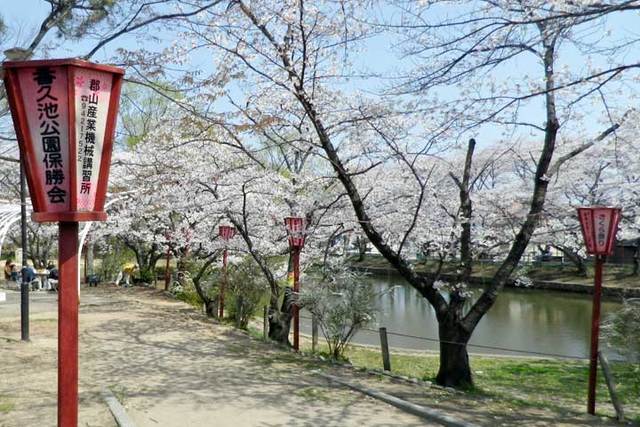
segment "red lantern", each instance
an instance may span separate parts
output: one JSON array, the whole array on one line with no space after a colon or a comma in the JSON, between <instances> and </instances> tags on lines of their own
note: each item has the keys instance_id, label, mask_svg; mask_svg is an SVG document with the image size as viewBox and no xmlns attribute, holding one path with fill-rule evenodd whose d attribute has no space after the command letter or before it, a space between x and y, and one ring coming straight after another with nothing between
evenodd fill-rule
<instances>
[{"instance_id":1,"label":"red lantern","mask_svg":"<svg viewBox=\"0 0 640 427\"><path fill-rule=\"evenodd\" d=\"M219 226L219 235L223 240L228 241L234 237L236 231L234 227L226 225L221 225L223 226Z\"/></svg>"},{"instance_id":2,"label":"red lantern","mask_svg":"<svg viewBox=\"0 0 640 427\"><path fill-rule=\"evenodd\" d=\"M588 383L588 396L587 409L589 414L595 415L597 367L598 358L599 336L600 317L602 286L603 266L605 257L612 253L621 212L620 208L596 206L597 207L578 208L578 214L586 247L589 254L595 255L595 268L590 350L590 363Z\"/></svg>"},{"instance_id":3,"label":"red lantern","mask_svg":"<svg viewBox=\"0 0 640 427\"><path fill-rule=\"evenodd\" d=\"M33 208L32 219L37 222L106 221L104 207L120 92L124 71L115 67L95 64L76 59L55 60L13 61L3 63L5 85L29 187Z\"/></svg>"},{"instance_id":4,"label":"red lantern","mask_svg":"<svg viewBox=\"0 0 640 427\"><path fill-rule=\"evenodd\" d=\"M58 264L59 268L58 329L58 426L77 426L78 420L78 221L106 221L104 209L115 125L123 74L123 70L111 66L99 65L75 59L3 62L4 81L19 146L21 162L28 182L33 209L32 217L35 222L59 222Z\"/></svg>"},{"instance_id":5,"label":"red lantern","mask_svg":"<svg viewBox=\"0 0 640 427\"><path fill-rule=\"evenodd\" d=\"M611 255L613 252L613 248L618 225L620 218L620 208L606 207L597 206L593 207L578 208L578 214L587 251L587 253L594 255Z\"/></svg>"},{"instance_id":6,"label":"red lantern","mask_svg":"<svg viewBox=\"0 0 640 427\"><path fill-rule=\"evenodd\" d=\"M284 220L288 235L289 245L291 249L295 249L299 250L303 248L305 243L306 231L305 223L304 218L300 217L286 217Z\"/></svg>"},{"instance_id":7,"label":"red lantern","mask_svg":"<svg viewBox=\"0 0 640 427\"><path fill-rule=\"evenodd\" d=\"M305 242L306 232L306 227L304 218L300 217L286 217L284 220L287 231L290 249L292 253L293 269L293 276L294 280L293 285L294 294L297 296L300 292L299 277L300 276L299 272L300 254ZM297 352L299 349L299 307L297 301L293 306L293 330L294 340L293 347Z\"/></svg>"}]
</instances>

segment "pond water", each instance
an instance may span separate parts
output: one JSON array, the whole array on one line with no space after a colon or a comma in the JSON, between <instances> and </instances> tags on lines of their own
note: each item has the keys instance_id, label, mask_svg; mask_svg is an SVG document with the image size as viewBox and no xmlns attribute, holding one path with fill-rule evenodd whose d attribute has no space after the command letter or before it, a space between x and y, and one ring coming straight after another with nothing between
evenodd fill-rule
<instances>
[{"instance_id":1,"label":"pond water","mask_svg":"<svg viewBox=\"0 0 640 427\"><path fill-rule=\"evenodd\" d=\"M588 358L589 351L592 299L590 295L531 289L503 289L495 304L479 323L470 342L469 351L473 353L540 356L549 355ZM379 346L378 326L387 327L390 347L414 350L437 350L437 323L434 311L428 303L418 292L396 275L367 278L380 291L387 291L379 300L380 311L376 323L369 326L369 330L360 331L354 338L354 342ZM622 303L605 299L602 304L602 319L619 308ZM301 331L306 334L311 334L309 314L302 312ZM613 349L609 349L601 338L601 350L613 360L621 358ZM391 332L420 338L395 335Z\"/></svg>"}]
</instances>

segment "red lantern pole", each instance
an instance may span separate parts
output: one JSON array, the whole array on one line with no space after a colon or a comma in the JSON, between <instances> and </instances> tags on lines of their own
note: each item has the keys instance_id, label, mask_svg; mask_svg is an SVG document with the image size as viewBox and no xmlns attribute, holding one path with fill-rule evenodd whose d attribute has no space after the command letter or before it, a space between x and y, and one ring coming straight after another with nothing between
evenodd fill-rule
<instances>
[{"instance_id":1,"label":"red lantern pole","mask_svg":"<svg viewBox=\"0 0 640 427\"><path fill-rule=\"evenodd\" d=\"M301 248L294 248L292 252L293 260L294 283L293 288L294 293L296 296L296 302L293 307L293 318L294 322L293 326L293 330L294 338L293 347L295 351L299 351L299 307L297 297L299 294L300 289L299 282L299 272L300 254Z\"/></svg>"},{"instance_id":2,"label":"red lantern pole","mask_svg":"<svg viewBox=\"0 0 640 427\"><path fill-rule=\"evenodd\" d=\"M600 315L602 284L602 275L604 259L603 255L597 255L595 261L595 270L594 291L592 313L591 338L590 359L590 365L588 387L588 413L595 416L596 387L599 338Z\"/></svg>"},{"instance_id":3,"label":"red lantern pole","mask_svg":"<svg viewBox=\"0 0 640 427\"><path fill-rule=\"evenodd\" d=\"M589 414L595 415L596 388L599 336L600 316L602 285L602 274L605 257L613 252L616 233L621 214L620 209L616 208L598 206L586 208L578 208L578 215L587 252L595 256L595 267L594 292L592 310L590 361L588 384L588 396L587 409Z\"/></svg>"},{"instance_id":4,"label":"red lantern pole","mask_svg":"<svg viewBox=\"0 0 640 427\"><path fill-rule=\"evenodd\" d=\"M227 275L228 253L227 248L227 242L235 235L235 231L234 227L226 225L219 226L219 235L225 242L225 247L223 253L223 279L220 287L219 304L219 318L223 318L224 312L224 296L228 278Z\"/></svg>"},{"instance_id":5,"label":"red lantern pole","mask_svg":"<svg viewBox=\"0 0 640 427\"><path fill-rule=\"evenodd\" d=\"M170 274L169 270L170 264L170 257L171 255L170 250L170 246L167 246L166 257L165 272L164 277L165 283L164 287L165 291L169 291Z\"/></svg>"},{"instance_id":6,"label":"red lantern pole","mask_svg":"<svg viewBox=\"0 0 640 427\"><path fill-rule=\"evenodd\" d=\"M107 216L104 209L115 124L124 70L109 66L90 63L75 59L3 62L4 82L19 144L21 161L27 180L33 208L32 219L37 222L58 222L59 226L58 381L58 427L77 427L78 415L78 306L79 258L78 223L85 221L105 221Z\"/></svg>"},{"instance_id":7,"label":"red lantern pole","mask_svg":"<svg viewBox=\"0 0 640 427\"><path fill-rule=\"evenodd\" d=\"M292 311L293 319L293 346L294 350L299 351L299 307L298 298L300 290L299 279L299 272L300 254L305 242L305 220L301 217L288 217L284 219L287 230L291 256L292 257L294 278L293 289L295 300Z\"/></svg>"},{"instance_id":8,"label":"red lantern pole","mask_svg":"<svg viewBox=\"0 0 640 427\"><path fill-rule=\"evenodd\" d=\"M223 254L223 279L220 290L219 306L219 317L222 319L224 315L224 298L225 290L227 282L227 248L225 247Z\"/></svg>"},{"instance_id":9,"label":"red lantern pole","mask_svg":"<svg viewBox=\"0 0 640 427\"><path fill-rule=\"evenodd\" d=\"M59 291L58 306L59 310L58 335L58 427L77 427L78 415L78 290L77 284L78 276L78 222L59 222Z\"/></svg>"}]
</instances>

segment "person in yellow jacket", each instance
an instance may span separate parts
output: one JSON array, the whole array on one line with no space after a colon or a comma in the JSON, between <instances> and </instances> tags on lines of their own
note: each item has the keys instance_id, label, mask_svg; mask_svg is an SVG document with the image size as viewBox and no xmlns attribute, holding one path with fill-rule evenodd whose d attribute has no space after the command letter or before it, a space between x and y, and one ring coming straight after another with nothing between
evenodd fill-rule
<instances>
[{"instance_id":1,"label":"person in yellow jacket","mask_svg":"<svg viewBox=\"0 0 640 427\"><path fill-rule=\"evenodd\" d=\"M130 285L130 279L133 274L138 268L137 264L133 263L126 263L123 267L119 273L116 280L115 284L119 286L124 279L124 287L128 287L132 285Z\"/></svg>"}]
</instances>

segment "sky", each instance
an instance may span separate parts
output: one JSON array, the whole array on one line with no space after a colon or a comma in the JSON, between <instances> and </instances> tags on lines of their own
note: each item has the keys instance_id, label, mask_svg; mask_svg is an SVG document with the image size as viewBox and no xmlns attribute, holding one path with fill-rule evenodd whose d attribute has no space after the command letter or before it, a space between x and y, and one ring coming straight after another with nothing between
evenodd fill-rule
<instances>
[{"instance_id":1,"label":"sky","mask_svg":"<svg viewBox=\"0 0 640 427\"><path fill-rule=\"evenodd\" d=\"M12 40L18 45L24 45L31 40L42 20L48 12L49 5L41 0L0 0L0 14L11 29ZM370 71L389 73L409 63L403 63L392 39L388 36L378 36L367 41L362 51L354 56L356 64L365 65ZM605 27L601 31L610 32L619 37L638 37L639 33L636 25L637 15L625 14L611 17ZM94 45L89 41L67 42L44 54L48 57L70 57L86 53ZM95 55L93 60L100 62L107 60L117 47L134 48L138 45L134 36L125 36L108 45ZM521 59L514 62L509 69L497 70L496 76L502 75L509 80L511 73L529 73L537 67L534 59ZM373 93L379 92L387 83L374 80L360 81L356 79L349 82L357 90ZM478 135L474 135L480 142L497 140L505 137L497 127L485 127L477 130ZM579 69L584 67L582 54L574 50L563 55L562 59L568 67ZM533 102L523 108L524 116L540 117L541 125L544 117L540 102ZM584 135L595 134L602 128L603 124L595 120L586 120L581 124ZM155 34L169 43L177 36L167 30L165 33ZM453 96L452 90L446 90L441 93L444 99ZM195 59L199 67L209 62ZM46 40L56 40L51 33ZM593 112L601 107L593 104ZM601 34L594 34L593 38L598 38ZM515 137L527 137L526 133ZM628 52L628 56L633 56L633 52ZM153 45L144 47L153 49ZM583 112L588 116L590 111ZM229 107L222 104L221 108Z\"/></svg>"}]
</instances>

